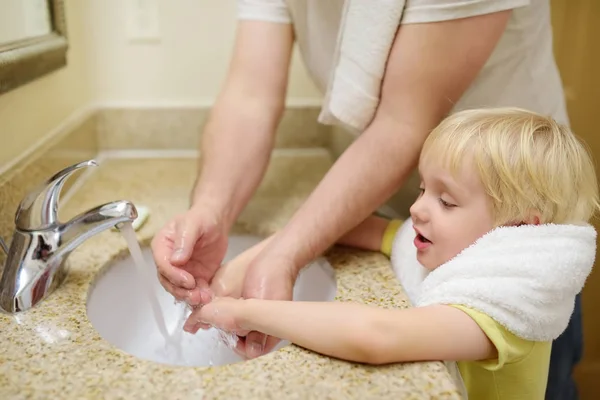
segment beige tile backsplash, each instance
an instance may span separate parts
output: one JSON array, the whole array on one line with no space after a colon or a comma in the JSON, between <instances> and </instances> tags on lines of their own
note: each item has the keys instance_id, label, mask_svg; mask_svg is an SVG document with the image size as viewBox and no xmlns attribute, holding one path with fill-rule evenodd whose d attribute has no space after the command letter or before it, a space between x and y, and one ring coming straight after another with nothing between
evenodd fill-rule
<instances>
[{"instance_id":1,"label":"beige tile backsplash","mask_svg":"<svg viewBox=\"0 0 600 400\"><path fill-rule=\"evenodd\" d=\"M209 109L189 108L174 109L170 108L118 109L108 108L98 111L98 137L100 148L104 150L142 149L151 150L166 149L189 150L198 148L202 129L207 120ZM319 108L313 107L300 108L296 106L285 111L277 133L276 148L303 148L326 147L329 141L328 136L331 127L322 125L317 122Z\"/></svg>"}]
</instances>

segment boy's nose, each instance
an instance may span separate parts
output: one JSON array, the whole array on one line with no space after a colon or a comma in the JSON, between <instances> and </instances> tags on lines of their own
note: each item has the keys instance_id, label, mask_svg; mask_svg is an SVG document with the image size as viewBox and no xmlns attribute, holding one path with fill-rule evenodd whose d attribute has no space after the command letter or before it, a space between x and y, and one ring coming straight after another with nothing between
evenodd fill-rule
<instances>
[{"instance_id":1,"label":"boy's nose","mask_svg":"<svg viewBox=\"0 0 600 400\"><path fill-rule=\"evenodd\" d=\"M409 210L411 217L414 221L422 222L423 223L428 221L428 214L423 197L424 196L420 196L412 205Z\"/></svg>"}]
</instances>

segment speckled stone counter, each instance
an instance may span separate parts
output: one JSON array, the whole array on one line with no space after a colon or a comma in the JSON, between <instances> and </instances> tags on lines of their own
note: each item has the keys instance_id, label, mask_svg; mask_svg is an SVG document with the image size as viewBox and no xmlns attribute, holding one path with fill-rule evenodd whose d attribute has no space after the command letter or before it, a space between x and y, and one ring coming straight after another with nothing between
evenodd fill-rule
<instances>
[{"instance_id":1,"label":"speckled stone counter","mask_svg":"<svg viewBox=\"0 0 600 400\"><path fill-rule=\"evenodd\" d=\"M401 364L373 367L328 358L292 345L254 360L218 367L175 367L138 359L119 350L101 338L86 317L86 301L90 285L111 260L125 252L126 245L119 233L106 231L90 239L70 255L71 271L64 284L34 309L14 316L0 315L0 399L8 399L144 399L455 399L459 396L444 365L438 362ZM125 199L151 207L151 218L138 233L138 239L146 244L167 219L186 208L196 169L196 160L187 159L139 160L106 160L61 209L62 220L101 203L118 199ZM315 160L290 157L274 157L265 180L255 197L240 217L234 230L267 235L283 225L327 170L330 164L315 155ZM336 301L353 301L393 308L408 307L406 297L391 271L388 260L382 255L339 248L327 255L335 270L338 289Z\"/></svg>"}]
</instances>

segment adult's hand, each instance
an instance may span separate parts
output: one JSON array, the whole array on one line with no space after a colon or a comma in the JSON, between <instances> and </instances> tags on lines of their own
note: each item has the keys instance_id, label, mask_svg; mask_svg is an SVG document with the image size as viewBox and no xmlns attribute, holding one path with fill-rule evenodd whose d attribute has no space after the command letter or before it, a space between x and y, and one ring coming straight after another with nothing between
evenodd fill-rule
<instances>
[{"instance_id":1,"label":"adult's hand","mask_svg":"<svg viewBox=\"0 0 600 400\"><path fill-rule=\"evenodd\" d=\"M184 301L193 306L209 302L211 298L209 284L219 267L224 257L227 247L227 232L218 215L206 207L194 207L186 212L176 216L168 222L155 236L151 244L154 260L157 266L159 279L163 287L177 299Z\"/></svg>"},{"instance_id":2,"label":"adult's hand","mask_svg":"<svg viewBox=\"0 0 600 400\"><path fill-rule=\"evenodd\" d=\"M270 256L266 251L259 254L251 263L248 268L244 282L242 293L242 298L250 298L272 300L293 300L293 290L297 275L298 268L287 257L278 257ZM247 358L255 358L260 356L269 352L280 342L280 338L269 336L257 331L251 331L246 336L238 345L238 352L244 353Z\"/></svg>"},{"instance_id":3,"label":"adult's hand","mask_svg":"<svg viewBox=\"0 0 600 400\"><path fill-rule=\"evenodd\" d=\"M238 298L242 297L247 272L252 262L268 244L272 239L272 237L268 237L239 254L235 257L222 265L215 274L210 284L210 288L213 295L219 297L229 297Z\"/></svg>"},{"instance_id":4,"label":"adult's hand","mask_svg":"<svg viewBox=\"0 0 600 400\"><path fill-rule=\"evenodd\" d=\"M273 146L276 129L284 109L288 73L293 43L293 30L291 25L265 21L250 21L242 20L238 25L233 54L223 89L212 109L202 136L200 174L192 194L192 209L172 219L154 238L152 248L162 285L177 298L186 300L192 305L203 304L210 300L208 285L219 267L226 250L228 230L246 205L264 176Z\"/></svg>"}]
</instances>

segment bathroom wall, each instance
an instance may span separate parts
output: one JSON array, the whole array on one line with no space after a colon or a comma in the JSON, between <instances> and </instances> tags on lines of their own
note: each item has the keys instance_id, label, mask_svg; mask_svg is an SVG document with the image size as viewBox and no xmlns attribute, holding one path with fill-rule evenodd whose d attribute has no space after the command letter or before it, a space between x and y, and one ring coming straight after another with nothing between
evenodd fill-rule
<instances>
[{"instance_id":1,"label":"bathroom wall","mask_svg":"<svg viewBox=\"0 0 600 400\"><path fill-rule=\"evenodd\" d=\"M67 67L14 90L0 97L0 175L15 165L19 159L27 158L29 153L41 147L64 125L71 125L84 118L87 111L102 107L136 109L142 108L153 114L156 109L170 109L177 113L182 109L201 109L203 113L212 105L223 81L233 45L236 17L236 0L203 1L189 0L157 0L160 37L156 40L138 41L130 35L128 6L136 0L65 0L70 48ZM303 106L319 106L321 95L312 83L295 50L290 75L288 104Z\"/></svg>"},{"instance_id":2,"label":"bathroom wall","mask_svg":"<svg viewBox=\"0 0 600 400\"><path fill-rule=\"evenodd\" d=\"M86 23L85 18L86 2L74 0L65 0L68 33L70 49L68 55L68 65L64 68L0 96L0 175L7 169L20 157L46 137L48 133L55 129L69 117L79 112L92 101L93 96L91 90L87 60L88 47L85 38Z\"/></svg>"},{"instance_id":3,"label":"bathroom wall","mask_svg":"<svg viewBox=\"0 0 600 400\"><path fill-rule=\"evenodd\" d=\"M95 96L101 105L122 106L182 106L204 106L212 104L219 90L226 72L234 40L236 16L236 0L203 1L191 0L154 0L146 3L158 3L159 38L153 40L139 41L133 36L129 17L129 0L88 0L88 47L94 50L90 54L91 79ZM313 104L322 98L310 80L297 53L295 51L291 73L288 96L292 103Z\"/></svg>"}]
</instances>

